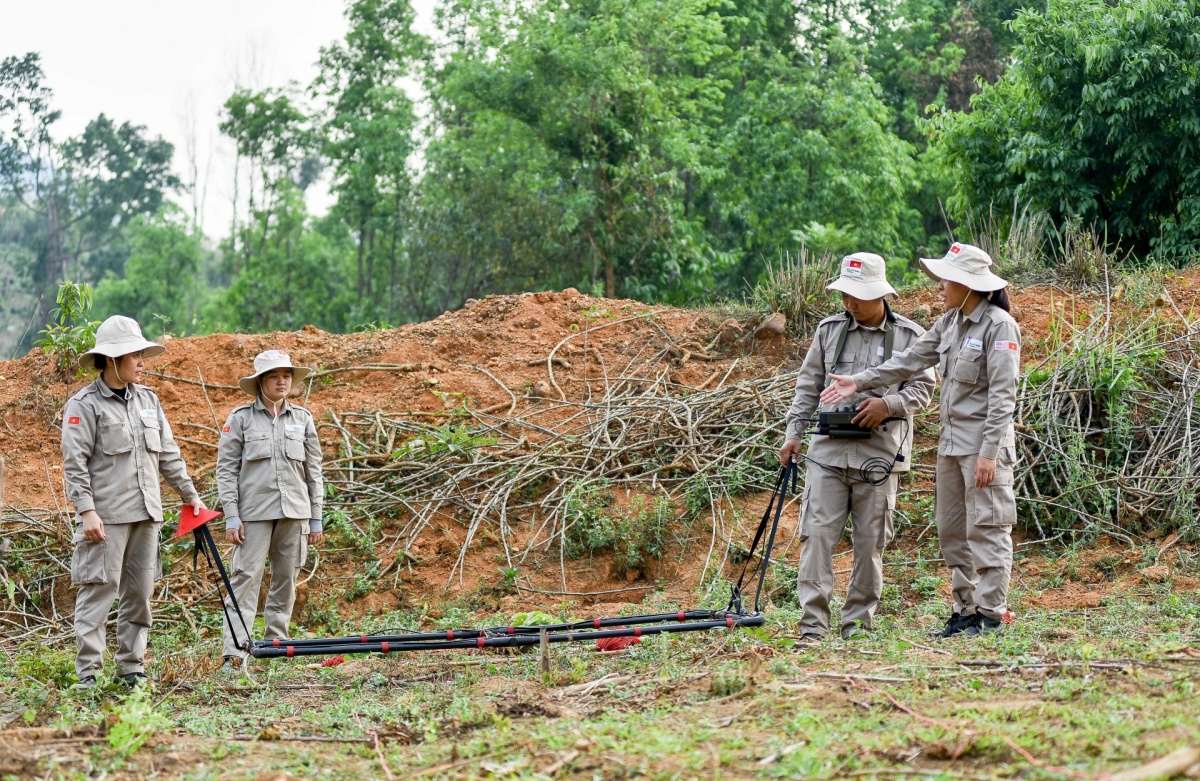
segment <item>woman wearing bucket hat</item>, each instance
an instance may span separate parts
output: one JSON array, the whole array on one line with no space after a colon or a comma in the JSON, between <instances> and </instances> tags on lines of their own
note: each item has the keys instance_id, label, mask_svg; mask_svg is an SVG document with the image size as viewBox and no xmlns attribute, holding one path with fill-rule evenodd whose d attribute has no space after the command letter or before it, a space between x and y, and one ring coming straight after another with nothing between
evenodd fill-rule
<instances>
[{"instance_id":1,"label":"woman wearing bucket hat","mask_svg":"<svg viewBox=\"0 0 1200 781\"><path fill-rule=\"evenodd\" d=\"M222 429L218 447L217 478L219 495L226 518L226 539L235 546L231 563L231 583L246 626L253 627L266 561L270 560L271 578L264 614L266 639L286 639L295 597L297 574L306 557L308 543L315 544L323 539L322 518L323 487L321 450L313 418L307 410L285 401L290 391L312 371L293 365L287 353L271 349L255 357L253 374L240 380L239 387L255 401L235 408ZM223 650L224 670L233 671L235 660L245 656L240 647L251 638L234 638L226 621Z\"/></svg>"},{"instance_id":2,"label":"woman wearing bucket hat","mask_svg":"<svg viewBox=\"0 0 1200 781\"><path fill-rule=\"evenodd\" d=\"M925 332L918 324L891 311L885 297L897 294L886 279L885 259L873 253L857 253L843 257L839 276L827 289L840 292L847 311L821 321L796 379L795 392L786 420L786 441L779 455L783 465L802 457L808 462L801 511L801 552L798 571L798 593L802 615L798 625L801 646L819 642L830 629L830 604L834 586L833 555L849 516L853 516L852 538L854 558L845 602L841 611L841 636L846 639L870 629L882 594L882 553L893 536L893 520L899 472L909 469L913 414L929 405L936 384L932 369L917 373L914 377L852 398L849 403L858 411L853 423L871 431L867 439L848 439L817 434L812 437L805 455L801 441L831 372L852 373L874 367L909 349ZM880 473L874 465L893 464Z\"/></svg>"},{"instance_id":3,"label":"woman wearing bucket hat","mask_svg":"<svg viewBox=\"0 0 1200 781\"><path fill-rule=\"evenodd\" d=\"M72 583L78 587L74 623L77 646L76 670L81 687L93 686L103 661L106 619L116 597L120 598L116 628L118 650L115 659L118 677L130 687L145 679L144 654L151 621L150 599L155 578L161 574L159 529L163 521L160 475L196 510L204 509L154 390L137 384L145 359L165 352L165 347L146 340L136 320L114 315L97 327L95 347L79 356L80 367L100 370L99 378L69 399L63 410L62 451L66 495L78 514L72 563Z\"/></svg>"},{"instance_id":4,"label":"woman wearing bucket hat","mask_svg":"<svg viewBox=\"0 0 1200 781\"><path fill-rule=\"evenodd\" d=\"M1004 621L1011 619L1006 605L1012 566L1011 530L1017 519L1012 472L1015 460L1014 415L1020 366L1021 331L1010 313L1005 280L991 272L992 258L976 246L955 242L942 259L919 259L924 271L938 283L947 311L908 352L878 367L848 376L835 374L820 399L831 404L858 391L898 381L939 363L943 382L940 404L941 431L938 448L935 514L942 553L951 571L954 611L939 635L947 637L962 633L975 635L1002 630Z\"/></svg>"}]
</instances>

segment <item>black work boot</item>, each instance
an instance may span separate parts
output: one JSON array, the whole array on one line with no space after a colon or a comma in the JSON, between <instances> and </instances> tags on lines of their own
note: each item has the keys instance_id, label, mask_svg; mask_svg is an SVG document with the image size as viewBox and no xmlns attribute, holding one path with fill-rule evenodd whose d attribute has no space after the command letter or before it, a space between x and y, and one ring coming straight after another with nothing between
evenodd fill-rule
<instances>
[{"instance_id":1,"label":"black work boot","mask_svg":"<svg viewBox=\"0 0 1200 781\"><path fill-rule=\"evenodd\" d=\"M966 632L978 623L979 619L979 614L977 613L965 616L955 612L947 621L944 627L940 630L936 630L930 633L934 637L948 638Z\"/></svg>"},{"instance_id":2,"label":"black work boot","mask_svg":"<svg viewBox=\"0 0 1200 781\"><path fill-rule=\"evenodd\" d=\"M964 630L964 633L969 636L979 636L992 633L1002 633L1004 630L1004 623L1001 619L989 617L978 613L975 618L979 619L973 624Z\"/></svg>"}]
</instances>

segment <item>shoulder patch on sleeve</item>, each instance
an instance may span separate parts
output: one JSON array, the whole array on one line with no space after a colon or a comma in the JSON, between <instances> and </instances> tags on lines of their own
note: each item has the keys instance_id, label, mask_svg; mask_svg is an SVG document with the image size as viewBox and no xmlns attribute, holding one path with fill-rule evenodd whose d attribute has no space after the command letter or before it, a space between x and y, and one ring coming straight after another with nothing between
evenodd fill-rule
<instances>
[{"instance_id":1,"label":"shoulder patch on sleeve","mask_svg":"<svg viewBox=\"0 0 1200 781\"><path fill-rule=\"evenodd\" d=\"M1017 342L1008 340L1002 340L994 342L994 351L1008 351L1019 352L1019 345Z\"/></svg>"},{"instance_id":2,"label":"shoulder patch on sleeve","mask_svg":"<svg viewBox=\"0 0 1200 781\"><path fill-rule=\"evenodd\" d=\"M68 425L80 425L81 421L80 416L68 416L67 421L66 421Z\"/></svg>"}]
</instances>

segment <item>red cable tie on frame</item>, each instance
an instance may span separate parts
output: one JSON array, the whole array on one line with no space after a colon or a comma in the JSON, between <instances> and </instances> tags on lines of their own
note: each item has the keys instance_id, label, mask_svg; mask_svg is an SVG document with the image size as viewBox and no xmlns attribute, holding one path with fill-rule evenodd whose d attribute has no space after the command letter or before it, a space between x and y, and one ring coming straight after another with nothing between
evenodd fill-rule
<instances>
[{"instance_id":1,"label":"red cable tie on frame","mask_svg":"<svg viewBox=\"0 0 1200 781\"><path fill-rule=\"evenodd\" d=\"M289 645L286 649L286 655L288 659L294 657L294 646Z\"/></svg>"},{"instance_id":2,"label":"red cable tie on frame","mask_svg":"<svg viewBox=\"0 0 1200 781\"><path fill-rule=\"evenodd\" d=\"M360 642L364 644L368 642L368 636L364 634L360 636Z\"/></svg>"},{"instance_id":3,"label":"red cable tie on frame","mask_svg":"<svg viewBox=\"0 0 1200 781\"><path fill-rule=\"evenodd\" d=\"M633 637L636 638L640 638L642 634L642 630L641 627L635 627Z\"/></svg>"},{"instance_id":4,"label":"red cable tie on frame","mask_svg":"<svg viewBox=\"0 0 1200 781\"><path fill-rule=\"evenodd\" d=\"M272 642L274 647L280 647L281 643L279 638L274 638Z\"/></svg>"},{"instance_id":5,"label":"red cable tie on frame","mask_svg":"<svg viewBox=\"0 0 1200 781\"><path fill-rule=\"evenodd\" d=\"M515 633L515 627L511 626L507 627L507 634L511 636L516 634Z\"/></svg>"},{"instance_id":6,"label":"red cable tie on frame","mask_svg":"<svg viewBox=\"0 0 1200 781\"><path fill-rule=\"evenodd\" d=\"M686 619L685 612L681 610L681 611L678 612L677 617L680 622L682 622L686 621Z\"/></svg>"},{"instance_id":7,"label":"red cable tie on frame","mask_svg":"<svg viewBox=\"0 0 1200 781\"><path fill-rule=\"evenodd\" d=\"M481 634L477 639L477 647L481 649L485 648L485 637Z\"/></svg>"},{"instance_id":8,"label":"red cable tie on frame","mask_svg":"<svg viewBox=\"0 0 1200 781\"><path fill-rule=\"evenodd\" d=\"M602 627L602 623L600 618L595 618L593 621L594 626L596 629L600 629Z\"/></svg>"},{"instance_id":9,"label":"red cable tie on frame","mask_svg":"<svg viewBox=\"0 0 1200 781\"><path fill-rule=\"evenodd\" d=\"M447 630L446 635L447 640L451 640L450 641L454 640L454 631L452 630Z\"/></svg>"},{"instance_id":10,"label":"red cable tie on frame","mask_svg":"<svg viewBox=\"0 0 1200 781\"><path fill-rule=\"evenodd\" d=\"M728 628L733 628L735 624L735 620L731 617L726 617L726 624Z\"/></svg>"},{"instance_id":11,"label":"red cable tie on frame","mask_svg":"<svg viewBox=\"0 0 1200 781\"><path fill-rule=\"evenodd\" d=\"M381 654L389 654L389 642L381 642Z\"/></svg>"}]
</instances>

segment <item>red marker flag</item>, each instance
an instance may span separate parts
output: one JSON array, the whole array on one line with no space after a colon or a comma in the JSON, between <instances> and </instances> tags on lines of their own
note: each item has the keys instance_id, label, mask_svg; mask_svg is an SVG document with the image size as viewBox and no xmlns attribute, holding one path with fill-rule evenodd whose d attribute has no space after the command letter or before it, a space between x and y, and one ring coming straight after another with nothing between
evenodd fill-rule
<instances>
[{"instance_id":1,"label":"red marker flag","mask_svg":"<svg viewBox=\"0 0 1200 781\"><path fill-rule=\"evenodd\" d=\"M175 536L177 538L202 526L211 520L223 514L221 512L207 509L201 510L197 513L191 506L186 505L181 508L179 524Z\"/></svg>"}]
</instances>

